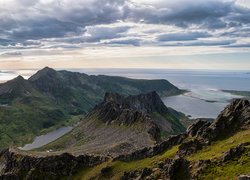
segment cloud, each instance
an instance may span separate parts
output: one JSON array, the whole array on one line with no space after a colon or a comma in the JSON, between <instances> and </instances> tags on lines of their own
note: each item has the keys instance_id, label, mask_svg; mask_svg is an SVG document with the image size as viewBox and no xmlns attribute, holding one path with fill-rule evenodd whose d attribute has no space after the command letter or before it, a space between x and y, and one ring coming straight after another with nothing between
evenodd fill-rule
<instances>
[{"instance_id":1,"label":"cloud","mask_svg":"<svg viewBox=\"0 0 250 180\"><path fill-rule=\"evenodd\" d=\"M67 0L8 0L10 1L0 0L0 46L11 49L56 48L80 48L88 46L100 46L104 45L117 46L131 46L160 46L164 45L183 46L222 46L234 44L234 42L243 38L249 37L250 19L250 9L235 0L177 0L173 1L159 0L144 0L138 1L132 0L81 0L77 1ZM176 43L165 43L176 41ZM219 39L224 36L224 40ZM150 29L153 25L154 29Z\"/></svg>"},{"instance_id":2,"label":"cloud","mask_svg":"<svg viewBox=\"0 0 250 180\"><path fill-rule=\"evenodd\" d=\"M209 33L205 32L183 32L181 33L174 33L162 34L158 36L158 40L161 41L183 41L196 40L200 38L212 37L211 36Z\"/></svg>"},{"instance_id":3,"label":"cloud","mask_svg":"<svg viewBox=\"0 0 250 180\"><path fill-rule=\"evenodd\" d=\"M22 53L20 52L8 52L0 54L0 56L10 57L15 56L22 56Z\"/></svg>"},{"instance_id":4,"label":"cloud","mask_svg":"<svg viewBox=\"0 0 250 180\"><path fill-rule=\"evenodd\" d=\"M114 45L125 45L140 46L141 44L141 39L114 39L116 40L111 40L107 42L103 43L105 44Z\"/></svg>"}]
</instances>

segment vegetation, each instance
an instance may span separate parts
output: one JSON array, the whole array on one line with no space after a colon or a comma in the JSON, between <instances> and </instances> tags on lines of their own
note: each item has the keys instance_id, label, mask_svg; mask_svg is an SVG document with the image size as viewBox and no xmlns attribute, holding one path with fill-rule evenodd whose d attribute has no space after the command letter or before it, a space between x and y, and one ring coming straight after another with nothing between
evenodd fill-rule
<instances>
[{"instance_id":1,"label":"vegetation","mask_svg":"<svg viewBox=\"0 0 250 180\"><path fill-rule=\"evenodd\" d=\"M235 147L244 142L249 142L250 138L250 130L245 130L239 132L232 136L226 139L214 142L211 146L207 146L202 150L185 158L193 164L199 160L212 160L212 163L205 168L199 175L198 179L205 179L209 180L216 179L223 179L227 180L230 179L234 179L241 174L245 174L250 172L250 163L249 150L240 157L222 164L217 164L219 163L219 159L223 154L231 148ZM167 159L168 158L174 158L178 150L179 146L175 146L161 154L152 157L134 161L126 162L117 161L111 162L113 161L106 162L92 168L86 168L81 170L78 174L73 177L73 179L93 179L97 178L104 179L120 179L125 172L144 169L145 168L152 168L157 167L158 163ZM109 173L104 176L101 172L102 168L108 169Z\"/></svg>"},{"instance_id":2,"label":"vegetation","mask_svg":"<svg viewBox=\"0 0 250 180\"><path fill-rule=\"evenodd\" d=\"M225 164L221 165L219 165L215 162L208 166L198 179L204 179L211 180L216 179L221 180L225 180L236 179L237 176L244 174L248 174L250 171L250 159L249 155L245 154L236 160L227 162Z\"/></svg>"},{"instance_id":3,"label":"vegetation","mask_svg":"<svg viewBox=\"0 0 250 180\"><path fill-rule=\"evenodd\" d=\"M241 131L231 137L228 138L224 140L218 141L215 142L198 152L186 158L191 161L201 160L205 160L212 159L220 157L223 153L227 151L231 148L235 147L240 144L242 143L249 142L250 140L250 130L244 130L246 131Z\"/></svg>"},{"instance_id":4,"label":"vegetation","mask_svg":"<svg viewBox=\"0 0 250 180\"><path fill-rule=\"evenodd\" d=\"M110 171L109 175L105 177L101 177L104 179L117 179L121 178L125 171L126 172L133 171L133 170L146 168L147 167L152 167L156 166L159 162L164 160L168 158L173 158L178 150L178 146L174 146L174 147L159 155L154 156L150 158L145 158L145 159L128 162L114 161L113 163L112 161L106 162L95 167L91 168L86 168L79 172L73 179L77 180L78 179L89 179L94 178L100 176L101 172L102 169L105 168L109 167Z\"/></svg>"}]
</instances>

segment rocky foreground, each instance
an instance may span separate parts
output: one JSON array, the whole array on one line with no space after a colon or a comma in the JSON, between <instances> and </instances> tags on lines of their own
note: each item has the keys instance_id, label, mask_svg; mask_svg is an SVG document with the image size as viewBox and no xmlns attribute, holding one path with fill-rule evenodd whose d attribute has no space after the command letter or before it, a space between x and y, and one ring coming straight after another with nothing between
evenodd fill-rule
<instances>
[{"instance_id":1,"label":"rocky foreground","mask_svg":"<svg viewBox=\"0 0 250 180\"><path fill-rule=\"evenodd\" d=\"M72 179L81 177L83 179L184 179L213 179L217 178L222 179L249 179L250 167L250 103L246 100L235 100L222 112L214 122L210 122L200 121L190 126L185 133L170 137L166 140L154 146L141 149L128 154L120 155L114 158L109 157L91 156L84 155L76 156L65 154L50 156L38 157L20 152L10 149L3 151L0 155L0 177L3 179L17 179L19 178L34 179L38 178L57 179L71 176Z\"/></svg>"}]
</instances>

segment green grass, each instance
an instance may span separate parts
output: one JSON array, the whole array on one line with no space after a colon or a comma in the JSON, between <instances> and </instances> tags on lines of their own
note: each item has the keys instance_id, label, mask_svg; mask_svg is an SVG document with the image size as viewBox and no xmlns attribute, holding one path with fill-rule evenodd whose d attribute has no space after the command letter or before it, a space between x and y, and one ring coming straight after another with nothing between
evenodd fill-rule
<instances>
[{"instance_id":1,"label":"green grass","mask_svg":"<svg viewBox=\"0 0 250 180\"><path fill-rule=\"evenodd\" d=\"M106 167L110 167L111 171L109 176L105 177L101 177L104 179L119 179L124 173L125 172L132 171L138 169L142 169L148 167L156 167L159 162L164 160L168 158L173 158L178 150L178 146L173 147L162 154L140 160L133 161L127 162L116 161L112 162L113 161L106 162L92 168L86 168L79 172L73 179L77 180L80 179L89 179L94 178L100 175L102 169Z\"/></svg>"},{"instance_id":2,"label":"green grass","mask_svg":"<svg viewBox=\"0 0 250 180\"><path fill-rule=\"evenodd\" d=\"M205 169L205 170L199 177L199 179L226 179L224 180L232 179L236 179L237 176L250 172L250 157L246 155L241 156L238 160L228 162L223 164L223 166L218 166L216 159L222 156L224 152L228 151L231 148L235 147L240 144L246 142L250 141L250 130L245 130L238 133L227 139L214 142L213 144L194 154L187 157L187 159L193 163L199 160L204 160L213 159L213 163ZM86 168L80 171L73 179L81 179L85 180L93 178L110 179L118 179L126 172L142 169L147 167L150 168L156 167L157 164L161 161L163 161L168 158L174 158L179 146L175 146L161 154L152 157L134 161L126 162L117 161L111 162L113 161L106 162L92 168ZM110 171L105 177L101 176L101 169L106 167L110 167Z\"/></svg>"},{"instance_id":3,"label":"green grass","mask_svg":"<svg viewBox=\"0 0 250 180\"><path fill-rule=\"evenodd\" d=\"M199 179L214 180L234 180L240 175L245 174L249 174L250 172L250 158L249 156L245 154L239 159L234 161L230 161L226 163L223 165L219 165L215 163L214 163L207 167L200 177L199 178Z\"/></svg>"},{"instance_id":4,"label":"green grass","mask_svg":"<svg viewBox=\"0 0 250 180\"><path fill-rule=\"evenodd\" d=\"M209 146L186 158L191 161L200 160L204 160L216 158L220 157L223 153L227 151L231 148L235 147L240 144L242 143L249 142L250 140L250 130L247 130L239 132L231 137L224 140L214 142Z\"/></svg>"}]
</instances>

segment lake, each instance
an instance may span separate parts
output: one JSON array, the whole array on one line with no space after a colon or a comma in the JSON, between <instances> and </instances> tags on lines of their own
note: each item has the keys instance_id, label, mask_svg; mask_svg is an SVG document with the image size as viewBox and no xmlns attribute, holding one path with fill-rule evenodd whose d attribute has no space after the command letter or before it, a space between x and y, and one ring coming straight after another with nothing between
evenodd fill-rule
<instances>
[{"instance_id":1,"label":"lake","mask_svg":"<svg viewBox=\"0 0 250 180\"><path fill-rule=\"evenodd\" d=\"M39 136L38 135L35 139L31 144L27 144L23 147L19 147L19 149L24 150L31 150L37 148L38 148L51 142L57 139L63 135L67 133L73 129L73 127L63 127L48 133L44 135Z\"/></svg>"}]
</instances>

